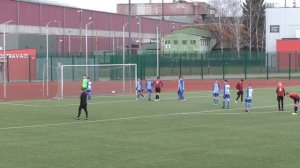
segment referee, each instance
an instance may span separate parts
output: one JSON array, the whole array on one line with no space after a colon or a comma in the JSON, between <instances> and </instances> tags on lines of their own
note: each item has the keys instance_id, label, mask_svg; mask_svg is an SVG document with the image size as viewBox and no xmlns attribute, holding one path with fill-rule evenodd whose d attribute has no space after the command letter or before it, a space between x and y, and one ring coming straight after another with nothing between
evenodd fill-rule
<instances>
[{"instance_id":1,"label":"referee","mask_svg":"<svg viewBox=\"0 0 300 168\"><path fill-rule=\"evenodd\" d=\"M80 103L78 111L78 114L76 118L74 119L79 120L80 118L82 108L85 112L86 117L85 120L88 120L88 116L87 103L87 93L85 92L85 88L82 88L81 91L80 99Z\"/></svg>"}]
</instances>

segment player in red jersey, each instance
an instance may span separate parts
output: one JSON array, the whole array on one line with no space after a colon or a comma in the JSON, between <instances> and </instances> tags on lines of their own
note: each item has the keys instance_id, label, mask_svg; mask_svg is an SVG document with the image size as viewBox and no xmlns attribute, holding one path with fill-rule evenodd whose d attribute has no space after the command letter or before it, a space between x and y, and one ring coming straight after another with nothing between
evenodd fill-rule
<instances>
[{"instance_id":1,"label":"player in red jersey","mask_svg":"<svg viewBox=\"0 0 300 168\"><path fill-rule=\"evenodd\" d=\"M244 80L242 79L237 83L236 87L237 91L237 97L235 101L236 105L237 103L239 98L241 98L241 103L243 103L243 84Z\"/></svg>"},{"instance_id":2,"label":"player in red jersey","mask_svg":"<svg viewBox=\"0 0 300 168\"><path fill-rule=\"evenodd\" d=\"M284 107L284 101L283 103L285 94L285 89L282 83L280 82L279 82L276 89L277 96L278 106L279 111L284 111L283 105Z\"/></svg>"},{"instance_id":3,"label":"player in red jersey","mask_svg":"<svg viewBox=\"0 0 300 168\"><path fill-rule=\"evenodd\" d=\"M161 89L163 85L163 82L161 81L159 75L156 80L154 85L155 87L156 94L155 101L160 101L160 95Z\"/></svg>"},{"instance_id":4,"label":"player in red jersey","mask_svg":"<svg viewBox=\"0 0 300 168\"><path fill-rule=\"evenodd\" d=\"M298 94L294 92L288 93L287 91L286 95L289 95L290 98L294 100L294 113L291 114L296 115L297 115L298 106L299 104L299 100L300 98Z\"/></svg>"}]
</instances>

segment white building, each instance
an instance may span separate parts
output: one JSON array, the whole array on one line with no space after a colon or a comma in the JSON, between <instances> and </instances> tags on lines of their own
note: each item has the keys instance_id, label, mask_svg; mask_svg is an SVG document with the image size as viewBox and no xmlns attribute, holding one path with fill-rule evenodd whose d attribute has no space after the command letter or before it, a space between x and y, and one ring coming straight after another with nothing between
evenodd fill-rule
<instances>
[{"instance_id":1,"label":"white building","mask_svg":"<svg viewBox=\"0 0 300 168\"><path fill-rule=\"evenodd\" d=\"M300 8L267 8L266 11L266 53L272 53L276 52L276 40L284 38L300 38Z\"/></svg>"}]
</instances>

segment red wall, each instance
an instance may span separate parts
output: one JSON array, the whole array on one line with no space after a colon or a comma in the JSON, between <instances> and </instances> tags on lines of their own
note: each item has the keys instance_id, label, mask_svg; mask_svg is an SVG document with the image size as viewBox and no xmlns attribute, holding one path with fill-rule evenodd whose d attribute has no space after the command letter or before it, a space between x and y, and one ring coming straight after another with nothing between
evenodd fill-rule
<instances>
[{"instance_id":1,"label":"red wall","mask_svg":"<svg viewBox=\"0 0 300 168\"><path fill-rule=\"evenodd\" d=\"M277 40L276 44L276 48L277 52L300 52L300 40L287 40L283 39L285 40Z\"/></svg>"},{"instance_id":2,"label":"red wall","mask_svg":"<svg viewBox=\"0 0 300 168\"><path fill-rule=\"evenodd\" d=\"M8 59L7 60L8 64L6 71L8 74L9 80L28 80L30 76L32 80L36 80L36 49L26 49L22 50L6 50L5 54ZM0 53L1 54L0 61L4 63L3 50L1 50ZM4 66L2 66L2 71L3 73L3 70ZM4 74L2 73L2 78Z\"/></svg>"},{"instance_id":3,"label":"red wall","mask_svg":"<svg viewBox=\"0 0 300 168\"><path fill-rule=\"evenodd\" d=\"M294 39L284 39L282 40L277 40L276 43L277 59L277 64L279 69L288 69L289 67L289 65L292 68L300 68L300 40ZM289 58L290 60L290 65L289 64Z\"/></svg>"}]
</instances>

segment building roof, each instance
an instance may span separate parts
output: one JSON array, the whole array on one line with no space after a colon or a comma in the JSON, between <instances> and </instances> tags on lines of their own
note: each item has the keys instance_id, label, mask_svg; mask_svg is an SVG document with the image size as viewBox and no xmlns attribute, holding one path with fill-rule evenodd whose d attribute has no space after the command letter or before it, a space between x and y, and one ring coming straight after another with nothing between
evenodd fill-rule
<instances>
[{"instance_id":1,"label":"building roof","mask_svg":"<svg viewBox=\"0 0 300 168\"><path fill-rule=\"evenodd\" d=\"M195 28L189 27L191 28L185 28L176 30L171 33L174 34L178 33L182 34L186 34L199 36L206 37L210 38L212 36L210 31L205 29Z\"/></svg>"}]
</instances>

